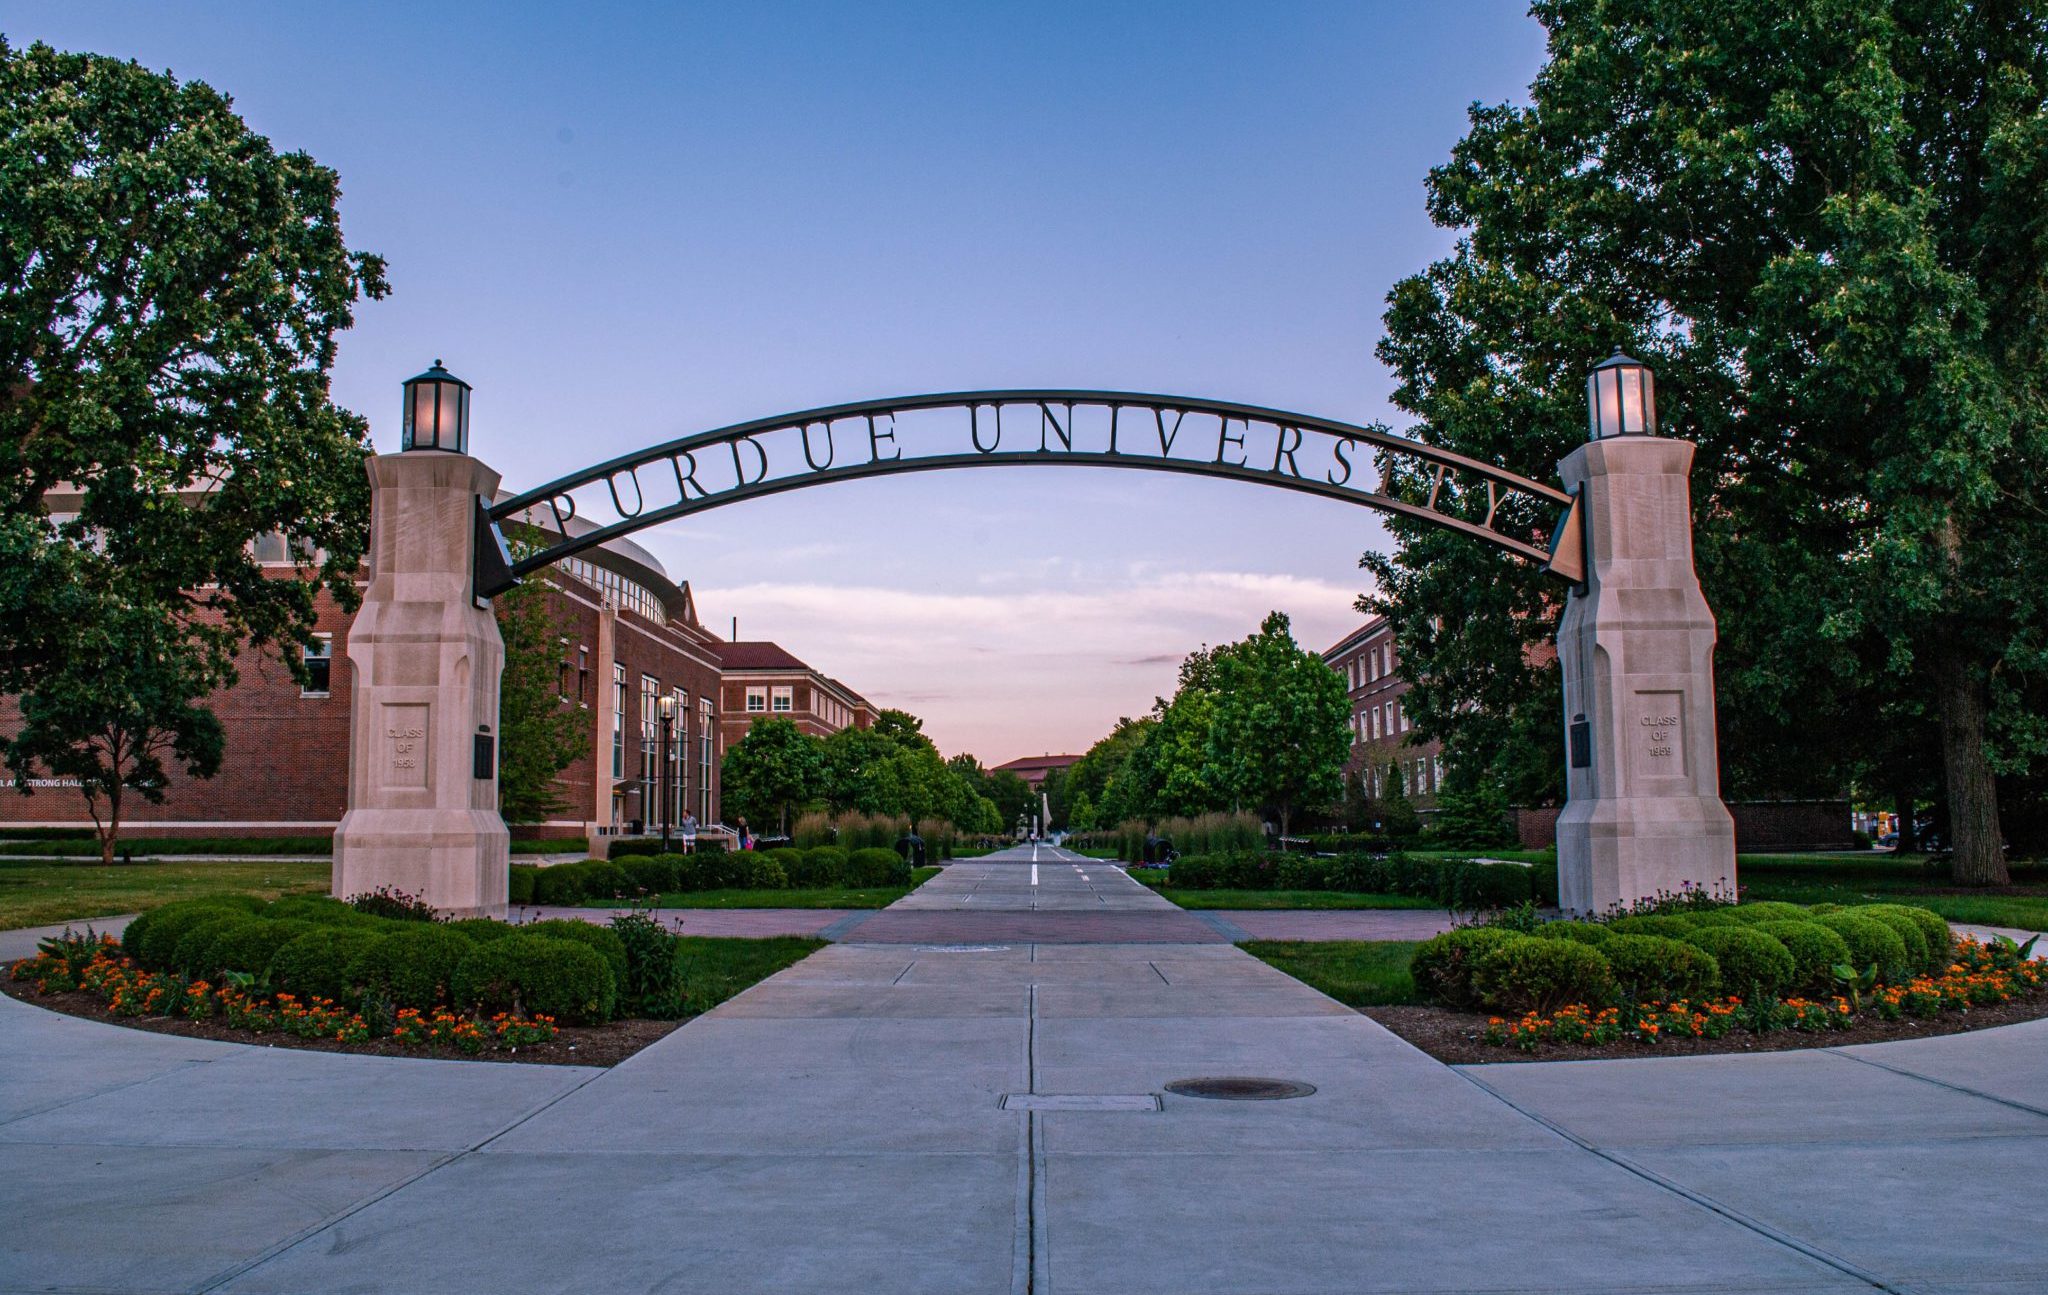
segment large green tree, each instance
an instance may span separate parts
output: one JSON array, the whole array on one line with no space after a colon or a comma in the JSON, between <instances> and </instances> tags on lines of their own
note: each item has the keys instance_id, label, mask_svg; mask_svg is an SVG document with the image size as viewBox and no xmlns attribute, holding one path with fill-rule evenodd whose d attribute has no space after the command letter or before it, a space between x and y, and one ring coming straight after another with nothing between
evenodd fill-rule
<instances>
[{"instance_id":1,"label":"large green tree","mask_svg":"<svg viewBox=\"0 0 2048 1295\"><path fill-rule=\"evenodd\" d=\"M1474 108L1470 132L1428 182L1431 217L1461 234L1454 254L1394 288L1381 349L1422 439L1541 476L1585 436L1584 373L1615 346L1657 369L1663 430L1696 442L1694 519L1701 581L1718 618L1724 786L1734 795L1841 789L1888 736L1871 718L1888 694L1924 697L1934 717L1961 881L2003 881L1994 773L2024 774L2048 749L2042 703L2048 515L2036 506L2048 468L2048 67L2048 12L2035 5L1954 0L1537 0L1551 51L1525 105ZM1367 560L1397 626L1415 715L1461 761L1528 770L1561 762L1555 688L1526 650L1554 632L1558 596L1538 576L1459 539L1395 521L1396 554Z\"/></svg>"},{"instance_id":2,"label":"large green tree","mask_svg":"<svg viewBox=\"0 0 2048 1295\"><path fill-rule=\"evenodd\" d=\"M1292 813L1303 806L1326 804L1340 795L1342 770L1349 751L1350 706L1344 680L1315 652L1302 649L1293 638L1288 617L1278 611L1268 614L1258 633L1214 655L1214 701L1206 745L1214 779L1241 807L1269 807L1277 813L1282 836L1289 832Z\"/></svg>"},{"instance_id":3,"label":"large green tree","mask_svg":"<svg viewBox=\"0 0 2048 1295\"><path fill-rule=\"evenodd\" d=\"M588 711L562 695L559 673L567 622L556 612L546 579L532 576L493 601L505 653L499 704L499 810L507 822L537 822L567 807L555 778L587 747L592 719Z\"/></svg>"},{"instance_id":4,"label":"large green tree","mask_svg":"<svg viewBox=\"0 0 2048 1295\"><path fill-rule=\"evenodd\" d=\"M69 636L66 653L21 700L21 724L7 752L22 791L44 770L54 782L75 784L86 802L100 839L102 863L111 863L130 792L156 804L165 800L167 764L177 764L188 776L211 777L219 768L223 754L223 730L216 716L191 698L204 695L214 681L204 654L172 632L156 607L130 606L95 599L95 617Z\"/></svg>"},{"instance_id":5,"label":"large green tree","mask_svg":"<svg viewBox=\"0 0 2048 1295\"><path fill-rule=\"evenodd\" d=\"M779 833L786 833L792 812L820 796L825 768L820 740L802 732L792 721L780 718L757 719L742 738L726 751L721 767L722 804L735 815L754 819L757 824L764 824L772 818Z\"/></svg>"},{"instance_id":6,"label":"large green tree","mask_svg":"<svg viewBox=\"0 0 2048 1295\"><path fill-rule=\"evenodd\" d=\"M98 650L93 636L150 615L161 622L148 636L179 669L151 681L157 688L183 679L193 703L234 678L233 659L246 642L283 645L286 665L303 672L295 646L309 644L319 588L352 607L368 522L365 424L328 398L335 335L350 325L356 301L386 293L382 261L345 247L337 211L337 177L302 153L277 153L215 90L114 59L0 41L0 688L53 723L88 713L54 696L75 684L75 661ZM255 561L250 542L268 533L286 536L298 578L278 579Z\"/></svg>"}]
</instances>

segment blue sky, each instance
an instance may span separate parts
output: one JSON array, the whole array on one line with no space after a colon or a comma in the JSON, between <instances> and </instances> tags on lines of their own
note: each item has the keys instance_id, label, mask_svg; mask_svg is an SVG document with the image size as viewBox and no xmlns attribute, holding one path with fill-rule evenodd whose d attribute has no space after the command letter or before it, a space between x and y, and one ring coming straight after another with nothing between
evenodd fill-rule
<instances>
[{"instance_id":1,"label":"blue sky","mask_svg":"<svg viewBox=\"0 0 2048 1295\"><path fill-rule=\"evenodd\" d=\"M389 258L393 296L364 306L341 347L334 394L395 448L399 383L438 356L474 386L473 449L517 488L689 431L816 405L924 391L1006 387L1112 388L1214 397L1399 428L1388 374L1372 355L1386 290L1451 246L1424 214L1422 179L1463 133L1468 104L1521 99L1542 58L1542 31L1512 3L534 5L0 4L6 36L133 58L228 91L255 129L340 171L349 241ZM1185 651L1250 632L1268 609L1287 610L1306 644L1326 647L1357 621L1358 554L1386 542L1372 512L1283 491L1182 476L1049 468L924 474L822 487L714 511L638 537L694 588L707 625L776 640L880 702L919 712L943 748L1000 760L1085 745L1166 690Z\"/></svg>"}]
</instances>

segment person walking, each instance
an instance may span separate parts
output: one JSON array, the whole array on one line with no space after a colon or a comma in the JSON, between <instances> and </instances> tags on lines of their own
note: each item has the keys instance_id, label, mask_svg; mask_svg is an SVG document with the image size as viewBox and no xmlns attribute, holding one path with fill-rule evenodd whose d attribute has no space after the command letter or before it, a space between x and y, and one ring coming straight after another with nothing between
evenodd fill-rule
<instances>
[{"instance_id":1,"label":"person walking","mask_svg":"<svg viewBox=\"0 0 2048 1295\"><path fill-rule=\"evenodd\" d=\"M738 849L743 850L749 850L753 848L753 836L745 818L740 816L737 821L736 829Z\"/></svg>"},{"instance_id":2,"label":"person walking","mask_svg":"<svg viewBox=\"0 0 2048 1295\"><path fill-rule=\"evenodd\" d=\"M682 840L682 852L687 855L693 853L698 829L698 822L694 815L686 808L679 826Z\"/></svg>"}]
</instances>

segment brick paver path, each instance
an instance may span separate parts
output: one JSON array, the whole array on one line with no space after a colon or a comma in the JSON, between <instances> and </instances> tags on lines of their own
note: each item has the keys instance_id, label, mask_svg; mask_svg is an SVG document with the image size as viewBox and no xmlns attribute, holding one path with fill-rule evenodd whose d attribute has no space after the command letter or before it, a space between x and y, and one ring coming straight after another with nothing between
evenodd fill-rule
<instances>
[{"instance_id":1,"label":"brick paver path","mask_svg":"<svg viewBox=\"0 0 2048 1295\"><path fill-rule=\"evenodd\" d=\"M1243 932L1243 939L1293 941L1422 941L1452 928L1452 915L1442 910L1368 910L1258 911L1232 910L1214 914Z\"/></svg>"},{"instance_id":2,"label":"brick paver path","mask_svg":"<svg viewBox=\"0 0 2048 1295\"><path fill-rule=\"evenodd\" d=\"M845 919L864 915L865 910L815 909L721 909L665 908L646 910L686 936L762 938L780 936L817 936ZM610 908L532 907L512 910L512 920L534 921L561 918L573 918L604 925L625 910Z\"/></svg>"}]
</instances>

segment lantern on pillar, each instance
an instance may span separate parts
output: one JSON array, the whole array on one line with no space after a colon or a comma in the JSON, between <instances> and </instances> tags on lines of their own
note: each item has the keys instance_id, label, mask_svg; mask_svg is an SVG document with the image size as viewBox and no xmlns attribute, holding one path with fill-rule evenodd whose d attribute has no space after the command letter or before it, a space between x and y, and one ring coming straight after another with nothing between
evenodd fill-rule
<instances>
[{"instance_id":1,"label":"lantern on pillar","mask_svg":"<svg viewBox=\"0 0 2048 1295\"><path fill-rule=\"evenodd\" d=\"M448 372L437 358L433 367L403 384L404 402L402 451L436 450L467 454L470 385Z\"/></svg>"},{"instance_id":2,"label":"lantern on pillar","mask_svg":"<svg viewBox=\"0 0 2048 1295\"><path fill-rule=\"evenodd\" d=\"M1656 431L1654 376L1648 366L1617 349L1613 355L1594 369L1588 379L1590 437L1594 440L1626 435L1653 435Z\"/></svg>"}]
</instances>

